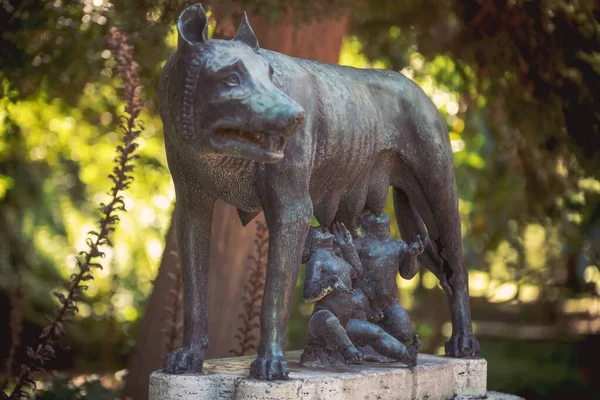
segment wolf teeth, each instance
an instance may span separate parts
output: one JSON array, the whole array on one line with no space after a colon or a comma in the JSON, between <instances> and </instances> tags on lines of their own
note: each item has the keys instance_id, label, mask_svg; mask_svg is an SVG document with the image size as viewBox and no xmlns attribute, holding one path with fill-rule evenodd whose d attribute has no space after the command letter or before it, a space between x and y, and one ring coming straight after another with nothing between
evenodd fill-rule
<instances>
[{"instance_id":1,"label":"wolf teeth","mask_svg":"<svg viewBox=\"0 0 600 400\"><path fill-rule=\"evenodd\" d=\"M271 135L261 132L256 132L231 129L224 129L217 133L222 137L237 138L258 145L269 151L279 151L284 148L286 141L286 137L277 135L278 136Z\"/></svg>"},{"instance_id":2,"label":"wolf teeth","mask_svg":"<svg viewBox=\"0 0 600 400\"><path fill-rule=\"evenodd\" d=\"M280 145L280 137L274 136L270 136L269 139L269 150L272 151L277 151L281 150L283 146Z\"/></svg>"}]
</instances>

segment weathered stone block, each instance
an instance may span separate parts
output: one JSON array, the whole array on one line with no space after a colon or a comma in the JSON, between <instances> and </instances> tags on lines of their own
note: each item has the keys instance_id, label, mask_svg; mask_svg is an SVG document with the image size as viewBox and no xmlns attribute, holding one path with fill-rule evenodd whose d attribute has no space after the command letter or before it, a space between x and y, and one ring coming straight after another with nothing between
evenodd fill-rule
<instances>
[{"instance_id":1,"label":"weathered stone block","mask_svg":"<svg viewBox=\"0 0 600 400\"><path fill-rule=\"evenodd\" d=\"M486 397L487 377L487 362L483 359L455 359L446 357L421 354L418 359L419 365L412 371L401 363L367 363L359 366L351 365L330 370L302 368L298 363L301 351L294 351L287 354L290 370L290 379L286 381L261 381L248 378L249 365L255 356L209 360L205 362L204 373L196 375L171 375L158 371L152 373L150 381L150 400L194 399L229 400L273 400L277 399L308 400L341 400L345 399L386 400L451 399L455 398L472 399L482 399Z\"/></svg>"}]
</instances>

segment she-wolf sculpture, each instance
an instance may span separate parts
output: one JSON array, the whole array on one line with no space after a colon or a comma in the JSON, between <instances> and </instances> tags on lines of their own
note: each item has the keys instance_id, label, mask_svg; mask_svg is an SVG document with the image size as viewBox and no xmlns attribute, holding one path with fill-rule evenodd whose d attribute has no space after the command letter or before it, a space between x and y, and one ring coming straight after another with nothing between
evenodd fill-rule
<instances>
[{"instance_id":1,"label":"she-wolf sculpture","mask_svg":"<svg viewBox=\"0 0 600 400\"><path fill-rule=\"evenodd\" d=\"M263 210L270 234L266 283L260 318L260 341L257 359L251 364L250 375L261 380L287 379L288 367L284 356L286 329L303 248L312 216L325 228L338 220L351 228L365 207L376 213L383 211L389 185L393 186L397 220L404 240L412 240L418 235L431 238L419 261L439 278L451 305L453 333L446 345L446 354L454 356L470 356L478 352L479 346L472 333L467 276L461 248L461 235L452 154L446 126L436 107L416 84L399 73L383 70L363 70L300 59L261 49L245 15L233 40L209 40L207 15L199 3L185 8L178 20L178 47L163 69L159 86L159 105L165 133L166 152L176 191L175 220L184 291L184 329L182 346L169 354L165 363L165 371L172 373L201 372L208 340L207 317L207 280L213 206L219 198L236 207L244 225Z\"/></svg>"}]
</instances>

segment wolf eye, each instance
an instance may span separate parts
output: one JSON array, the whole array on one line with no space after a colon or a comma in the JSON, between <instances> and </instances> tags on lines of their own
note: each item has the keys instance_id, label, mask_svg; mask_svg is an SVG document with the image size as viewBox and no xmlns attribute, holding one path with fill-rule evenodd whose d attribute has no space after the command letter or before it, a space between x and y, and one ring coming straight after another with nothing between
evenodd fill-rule
<instances>
[{"instance_id":1,"label":"wolf eye","mask_svg":"<svg viewBox=\"0 0 600 400\"><path fill-rule=\"evenodd\" d=\"M224 82L231 86L236 86L240 84L240 80L237 74L234 73L227 76L224 80Z\"/></svg>"}]
</instances>

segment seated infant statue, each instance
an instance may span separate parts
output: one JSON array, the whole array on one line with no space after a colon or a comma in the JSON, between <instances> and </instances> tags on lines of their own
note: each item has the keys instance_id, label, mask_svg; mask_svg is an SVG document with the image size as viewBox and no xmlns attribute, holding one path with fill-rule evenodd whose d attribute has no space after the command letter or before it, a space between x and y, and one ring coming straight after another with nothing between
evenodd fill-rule
<instances>
[{"instance_id":1,"label":"seated infant statue","mask_svg":"<svg viewBox=\"0 0 600 400\"><path fill-rule=\"evenodd\" d=\"M357 238L354 242L363 270L354 287L361 289L368 299L372 306L381 311L382 315L376 323L388 333L401 342L407 342L412 336L412 325L406 312L400 304L398 295L397 278L398 271L403 279L411 280L418 271L417 256L423 252L427 243L427 238L422 242L418 234L415 241L409 245L402 241L390 237L390 219L384 212L377 214L368 211L363 214L361 226L364 231L364 235Z\"/></svg>"},{"instance_id":2,"label":"seated infant statue","mask_svg":"<svg viewBox=\"0 0 600 400\"><path fill-rule=\"evenodd\" d=\"M378 353L394 360L403 362L411 367L416 366L416 359L420 343L417 336L411 345L406 346L379 326L369 321L376 321L385 317L383 310L373 309L372 304L362 289L356 287L355 283L361 279L363 270L359 256L355 248L350 234L343 224L336 222L333 226L334 235L323 228L310 228L302 260L307 266L303 294L306 301L315 302L315 307L309 321L307 346L300 360L301 365L313 367L334 366L342 363L361 364L364 360L363 353L356 346L370 346ZM342 255L338 258L334 250L334 240Z\"/></svg>"}]
</instances>

